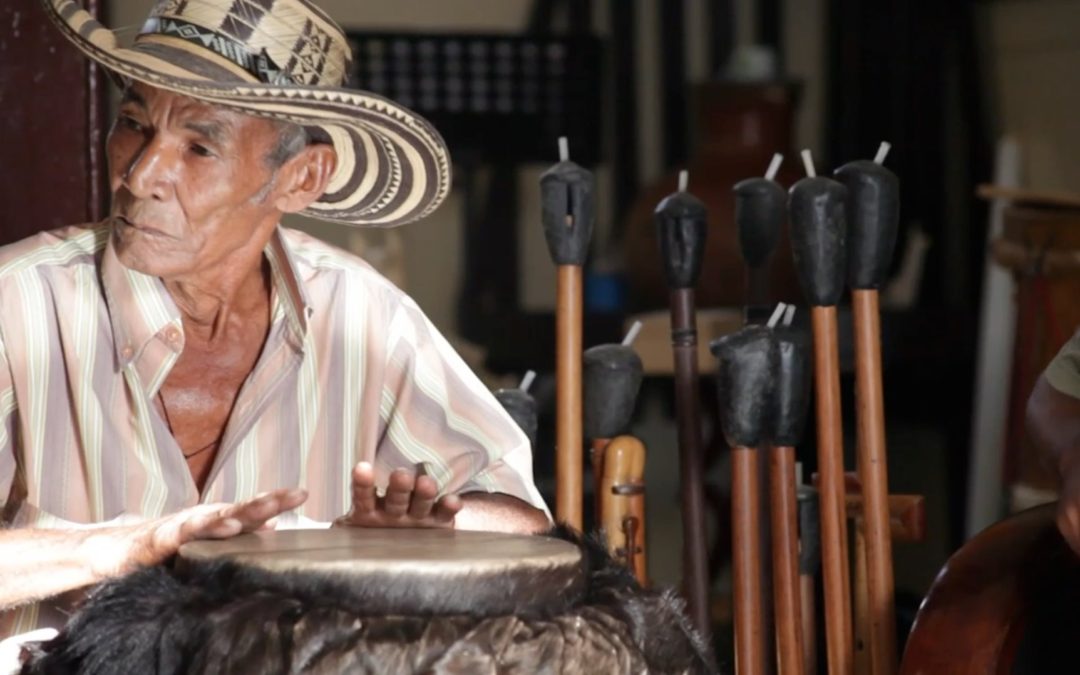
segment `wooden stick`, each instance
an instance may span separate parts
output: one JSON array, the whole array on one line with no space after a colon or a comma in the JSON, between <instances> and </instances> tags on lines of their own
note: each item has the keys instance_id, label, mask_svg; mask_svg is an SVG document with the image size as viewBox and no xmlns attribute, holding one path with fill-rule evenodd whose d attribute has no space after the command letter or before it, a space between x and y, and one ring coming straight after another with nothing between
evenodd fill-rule
<instances>
[{"instance_id":1,"label":"wooden stick","mask_svg":"<svg viewBox=\"0 0 1080 675\"><path fill-rule=\"evenodd\" d=\"M624 435L613 438L605 449L601 483L599 493L602 503L602 525L608 537L609 550L631 570L642 585L647 584L647 571L645 545L644 474L646 452L642 441L632 436Z\"/></svg>"},{"instance_id":2,"label":"wooden stick","mask_svg":"<svg viewBox=\"0 0 1080 675\"><path fill-rule=\"evenodd\" d=\"M858 445L858 470L862 486L867 574L867 618L869 622L870 656L871 672L875 675L892 675L897 670L895 596L890 530L883 394L881 377L880 324L877 289L853 289L852 306L854 319Z\"/></svg>"},{"instance_id":3,"label":"wooden stick","mask_svg":"<svg viewBox=\"0 0 1080 675\"><path fill-rule=\"evenodd\" d=\"M800 535L799 547L800 559L800 602L803 645L804 675L816 675L818 668L817 616L816 605L817 574L820 568L820 543L819 528L820 524L818 490L808 486L804 488L801 473L801 466L797 464L796 469L798 486Z\"/></svg>"},{"instance_id":4,"label":"wooden stick","mask_svg":"<svg viewBox=\"0 0 1080 675\"><path fill-rule=\"evenodd\" d=\"M778 671L780 675L803 675L802 618L800 607L797 507L795 469L795 449L791 447L774 447L770 454L770 507L772 543L772 565Z\"/></svg>"},{"instance_id":5,"label":"wooden stick","mask_svg":"<svg viewBox=\"0 0 1080 675\"><path fill-rule=\"evenodd\" d=\"M817 650L815 577L808 575L800 575L800 601L802 633L803 639L803 661L804 675L816 675L818 654Z\"/></svg>"},{"instance_id":6,"label":"wooden stick","mask_svg":"<svg viewBox=\"0 0 1080 675\"><path fill-rule=\"evenodd\" d=\"M813 306L811 310L815 363L814 376L819 470L821 481L819 503L821 521L822 567L824 590L827 655L830 675L852 675L852 636L850 586L845 505L843 452L836 308L832 306Z\"/></svg>"},{"instance_id":7,"label":"wooden stick","mask_svg":"<svg viewBox=\"0 0 1080 675\"><path fill-rule=\"evenodd\" d=\"M606 449L610 442L610 438L591 439L590 459L593 475L594 498L593 509L594 522L599 525L603 525L603 515L604 503L602 487L604 476L604 469Z\"/></svg>"},{"instance_id":8,"label":"wooden stick","mask_svg":"<svg viewBox=\"0 0 1080 675\"><path fill-rule=\"evenodd\" d=\"M867 549L864 522L861 518L853 521L854 531L854 617L853 623L854 639L854 665L857 673L873 673L871 661L871 645L869 599L867 575Z\"/></svg>"},{"instance_id":9,"label":"wooden stick","mask_svg":"<svg viewBox=\"0 0 1080 675\"><path fill-rule=\"evenodd\" d=\"M765 665L765 641L762 632L761 564L759 543L760 523L757 466L757 450L736 445L731 452L732 490L733 580L735 650L735 667L737 675L762 675Z\"/></svg>"},{"instance_id":10,"label":"wooden stick","mask_svg":"<svg viewBox=\"0 0 1080 675\"><path fill-rule=\"evenodd\" d=\"M583 522L583 496L582 355L582 328L583 312L581 267L571 265L559 265L557 278L556 347L556 369L557 391L556 401L557 449L557 463L556 518L580 532Z\"/></svg>"},{"instance_id":11,"label":"wooden stick","mask_svg":"<svg viewBox=\"0 0 1080 675\"><path fill-rule=\"evenodd\" d=\"M671 292L671 319L673 354L675 369L675 402L677 414L677 432L680 455L681 492L683 517L683 581L686 591L690 618L703 637L710 640L711 630L703 489L701 477L704 470L699 407L697 344L694 292L693 288L677 288Z\"/></svg>"}]
</instances>

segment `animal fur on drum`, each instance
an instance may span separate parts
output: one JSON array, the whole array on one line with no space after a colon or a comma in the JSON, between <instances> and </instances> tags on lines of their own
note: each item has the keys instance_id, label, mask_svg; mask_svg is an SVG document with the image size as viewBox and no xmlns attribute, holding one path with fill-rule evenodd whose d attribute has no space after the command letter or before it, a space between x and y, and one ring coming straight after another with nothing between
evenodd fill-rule
<instances>
[{"instance_id":1,"label":"animal fur on drum","mask_svg":"<svg viewBox=\"0 0 1080 675\"><path fill-rule=\"evenodd\" d=\"M155 566L98 587L56 639L40 644L22 670L25 675L81 675L276 673L423 673L428 674L515 673L710 673L705 647L686 617L682 600L671 590L643 589L626 569L614 561L596 538L582 538L560 525L547 533L580 546L586 580L584 592L578 597L556 598L539 608L522 607L512 615L485 616L482 607L468 614L416 616L373 615L363 604L361 585L309 574L273 574L223 561L202 565L184 573Z\"/></svg>"}]
</instances>

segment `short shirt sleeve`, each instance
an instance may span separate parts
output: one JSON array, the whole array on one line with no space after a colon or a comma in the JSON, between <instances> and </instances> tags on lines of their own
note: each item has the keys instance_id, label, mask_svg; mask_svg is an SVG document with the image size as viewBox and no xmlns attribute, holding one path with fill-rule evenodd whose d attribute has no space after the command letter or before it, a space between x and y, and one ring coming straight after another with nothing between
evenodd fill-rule
<instances>
[{"instance_id":1,"label":"short shirt sleeve","mask_svg":"<svg viewBox=\"0 0 1080 675\"><path fill-rule=\"evenodd\" d=\"M386 477L395 467L419 465L439 483L442 493L499 492L516 497L551 515L533 481L533 455L527 436L412 300L405 295L393 313L388 327L387 358L380 416L384 429L377 446L375 466L377 479Z\"/></svg>"},{"instance_id":2,"label":"short shirt sleeve","mask_svg":"<svg viewBox=\"0 0 1080 675\"><path fill-rule=\"evenodd\" d=\"M1058 352L1044 371L1044 375L1048 383L1061 393L1080 399L1080 330L1077 330L1073 335Z\"/></svg>"},{"instance_id":3,"label":"short shirt sleeve","mask_svg":"<svg viewBox=\"0 0 1080 675\"><path fill-rule=\"evenodd\" d=\"M16 470L16 437L17 409L13 377L7 357L2 335L0 335L0 506L6 504Z\"/></svg>"}]
</instances>

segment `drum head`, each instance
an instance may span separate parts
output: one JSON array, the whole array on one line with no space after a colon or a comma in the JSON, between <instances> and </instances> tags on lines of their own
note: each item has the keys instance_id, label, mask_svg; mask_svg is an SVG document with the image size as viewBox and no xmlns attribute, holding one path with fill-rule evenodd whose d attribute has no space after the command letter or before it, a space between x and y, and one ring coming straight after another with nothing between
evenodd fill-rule
<instances>
[{"instance_id":1,"label":"drum head","mask_svg":"<svg viewBox=\"0 0 1080 675\"><path fill-rule=\"evenodd\" d=\"M467 613L480 609L485 615L511 613L520 608L540 609L575 601L584 590L585 573L581 550L570 542L547 536L430 529L332 528L328 529L263 531L227 539L190 542L179 549L178 568L225 562L283 577L329 580L344 584L374 614L428 614Z\"/></svg>"}]
</instances>

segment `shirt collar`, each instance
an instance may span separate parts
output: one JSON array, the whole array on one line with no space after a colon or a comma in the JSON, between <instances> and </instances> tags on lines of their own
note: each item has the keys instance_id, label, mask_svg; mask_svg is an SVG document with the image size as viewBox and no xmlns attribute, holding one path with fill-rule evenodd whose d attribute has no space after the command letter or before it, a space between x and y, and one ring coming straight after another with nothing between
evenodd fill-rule
<instances>
[{"instance_id":1,"label":"shirt collar","mask_svg":"<svg viewBox=\"0 0 1080 675\"><path fill-rule=\"evenodd\" d=\"M111 228L103 257L101 274L113 332L116 357L122 369L140 360L149 343L158 338L164 340L177 355L183 349L183 332L180 312L159 277L147 275L126 267L117 259ZM279 310L284 312L291 344L298 350L302 350L313 309L297 272L294 257L285 240L282 229L278 225L265 249L272 271L272 309L274 320Z\"/></svg>"},{"instance_id":2,"label":"shirt collar","mask_svg":"<svg viewBox=\"0 0 1080 675\"><path fill-rule=\"evenodd\" d=\"M114 345L118 362L124 368L140 358L148 343L171 326L182 336L182 324L179 311L160 279L125 267L117 258L111 227L102 262L102 281L105 292L114 338ZM182 348L179 340L173 340Z\"/></svg>"},{"instance_id":3,"label":"shirt collar","mask_svg":"<svg viewBox=\"0 0 1080 675\"><path fill-rule=\"evenodd\" d=\"M284 308L290 330L297 342L296 347L301 348L306 335L309 321L314 311L296 268L294 254L287 244L283 230L279 224L264 251L270 263L275 293Z\"/></svg>"}]
</instances>

